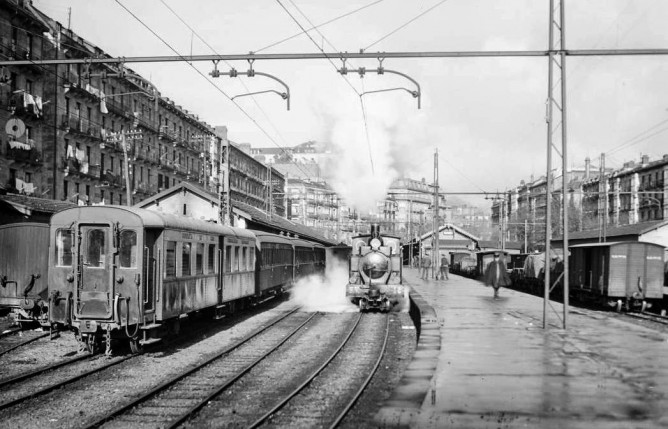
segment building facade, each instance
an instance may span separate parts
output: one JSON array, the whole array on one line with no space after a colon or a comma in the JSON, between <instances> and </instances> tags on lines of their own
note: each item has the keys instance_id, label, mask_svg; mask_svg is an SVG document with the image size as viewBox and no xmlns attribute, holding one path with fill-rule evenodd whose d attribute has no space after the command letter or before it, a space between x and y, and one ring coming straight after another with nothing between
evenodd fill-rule
<instances>
[{"instance_id":1,"label":"building facade","mask_svg":"<svg viewBox=\"0 0 668 429\"><path fill-rule=\"evenodd\" d=\"M653 221L668 219L668 208L665 203L668 196L668 155L664 155L661 159L652 161L646 156L642 156L640 162L628 161L619 169L592 167L588 157L585 161L585 168L569 170L567 190L563 193L561 175L556 173L553 178L553 191L551 200L553 237L563 235L563 207L565 202L569 219L569 231L603 230L608 227L615 227ZM529 251L545 244L545 224L547 204L546 192L547 184L545 176L527 183L521 182L520 186L497 195L492 206L492 223L498 230L499 237L503 234L505 240L529 242Z\"/></svg>"},{"instance_id":2,"label":"building facade","mask_svg":"<svg viewBox=\"0 0 668 429\"><path fill-rule=\"evenodd\" d=\"M89 204L132 204L173 185L185 181L219 193L220 143L211 126L165 97L148 81L128 68L109 64L66 64L47 66L33 64L28 66L9 66L2 73L9 78L0 90L7 107L0 112L0 120L8 131L0 153L0 184L10 192ZM2 0L0 4L0 42L4 59L54 59L111 58L105 52L34 8L30 2Z\"/></svg>"}]
</instances>

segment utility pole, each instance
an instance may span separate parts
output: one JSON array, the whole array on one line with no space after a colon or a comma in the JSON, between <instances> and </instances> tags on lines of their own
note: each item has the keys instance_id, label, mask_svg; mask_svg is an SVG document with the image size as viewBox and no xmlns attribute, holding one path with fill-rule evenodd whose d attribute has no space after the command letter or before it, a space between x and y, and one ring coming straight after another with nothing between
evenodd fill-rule
<instances>
[{"instance_id":1,"label":"utility pole","mask_svg":"<svg viewBox=\"0 0 668 429\"><path fill-rule=\"evenodd\" d=\"M439 260L439 187L438 178L439 180L438 163L438 149L436 149L434 156L434 194L433 239L434 246L432 258L432 273L436 271L437 264Z\"/></svg>"},{"instance_id":2,"label":"utility pole","mask_svg":"<svg viewBox=\"0 0 668 429\"><path fill-rule=\"evenodd\" d=\"M122 132L121 137L121 143L123 148L124 160L124 165L126 188L126 202L127 206L132 206L132 202L130 176L128 157L127 150L127 140L126 136L124 132Z\"/></svg>"},{"instance_id":3,"label":"utility pole","mask_svg":"<svg viewBox=\"0 0 668 429\"><path fill-rule=\"evenodd\" d=\"M603 201L602 228L602 242L607 242L607 234L608 212L608 191L605 164L605 155L603 152L601 155L601 173L599 182L601 186Z\"/></svg>"}]
</instances>

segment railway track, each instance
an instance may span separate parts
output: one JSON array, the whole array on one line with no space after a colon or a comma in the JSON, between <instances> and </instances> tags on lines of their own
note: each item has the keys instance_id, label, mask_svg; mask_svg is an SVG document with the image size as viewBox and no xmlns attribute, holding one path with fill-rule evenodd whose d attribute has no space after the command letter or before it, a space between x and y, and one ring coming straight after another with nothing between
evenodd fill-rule
<instances>
[{"instance_id":1,"label":"railway track","mask_svg":"<svg viewBox=\"0 0 668 429\"><path fill-rule=\"evenodd\" d=\"M360 317L340 345L323 364L306 379L303 383L277 403L273 408L254 421L249 427L256 428L266 423L281 427L325 427L334 428L339 426L351 410L373 378L385 354L390 330L390 317L379 318L365 317L365 324L359 325L361 314ZM365 378L359 378L359 374L368 374ZM378 338L383 338L382 344L378 344ZM323 408L323 404L328 402L330 406ZM276 415L280 410L280 416Z\"/></svg>"},{"instance_id":2,"label":"railway track","mask_svg":"<svg viewBox=\"0 0 668 429\"><path fill-rule=\"evenodd\" d=\"M0 344L0 356L10 352L20 347L24 346L47 336L49 336L49 333L43 333L27 334L28 331L23 331L19 328L8 332L4 332L0 339L2 340Z\"/></svg>"},{"instance_id":3,"label":"railway track","mask_svg":"<svg viewBox=\"0 0 668 429\"><path fill-rule=\"evenodd\" d=\"M207 403L209 399L215 396L235 382L269 354L287 341L305 325L315 317L316 313L309 315L302 313L303 317L295 317L296 321L288 318L299 310L294 309L253 332L249 335L201 363L186 371L167 380L129 403L109 412L99 419L86 425L87 428L96 428L109 423L113 426L126 427L132 425L153 424L160 423L160 427L174 427L187 419ZM281 339L262 350L256 350L257 356L235 356L231 359L223 359L286 320L293 323L287 323L278 333L271 330L272 337ZM216 370L230 373L226 383L211 385L210 380L216 380ZM198 394L197 399L193 400L193 394ZM230 367L236 363L237 368Z\"/></svg>"},{"instance_id":4,"label":"railway track","mask_svg":"<svg viewBox=\"0 0 668 429\"><path fill-rule=\"evenodd\" d=\"M639 313L641 312L628 312L623 314L627 316L636 319L649 321L660 324L664 325L668 325L668 317L652 313L645 312Z\"/></svg>"},{"instance_id":5,"label":"railway track","mask_svg":"<svg viewBox=\"0 0 668 429\"><path fill-rule=\"evenodd\" d=\"M214 424L250 427L256 427L270 421L273 426L276 413L280 410L281 426L310 426L312 422L303 420L304 413L334 427L344 419L373 377L385 351L389 330L389 315L365 315L350 312L346 316L300 313L293 311L260 328L203 362L166 381L128 403L87 424L86 428L109 427L143 427L147 425L171 428L182 426L195 427ZM318 407L332 395L332 388L336 397L325 412ZM322 339L322 344L314 345L313 338ZM304 404L315 404L307 411ZM379 338L385 340L379 346Z\"/></svg>"},{"instance_id":6,"label":"railway track","mask_svg":"<svg viewBox=\"0 0 668 429\"><path fill-rule=\"evenodd\" d=\"M3 389L0 394L0 411L15 406L31 399L41 396L84 378L100 372L134 357L136 355L131 355L114 359L97 367L78 372L74 375L68 375L67 367L81 361L91 358L91 355L84 355L54 364L50 367L44 368L3 381L4 385L13 385L11 390ZM36 380L36 376L50 371L57 372L47 377L41 377ZM56 374L60 368L65 374ZM16 385L22 383L25 385ZM56 380L49 380L52 378Z\"/></svg>"}]
</instances>

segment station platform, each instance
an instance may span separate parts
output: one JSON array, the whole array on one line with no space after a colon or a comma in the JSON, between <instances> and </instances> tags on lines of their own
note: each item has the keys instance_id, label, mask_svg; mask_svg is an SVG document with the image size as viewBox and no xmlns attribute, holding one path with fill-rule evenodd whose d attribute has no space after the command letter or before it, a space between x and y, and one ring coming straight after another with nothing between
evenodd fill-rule
<instances>
[{"instance_id":1,"label":"station platform","mask_svg":"<svg viewBox=\"0 0 668 429\"><path fill-rule=\"evenodd\" d=\"M421 280L417 269L404 269L404 281L413 287L415 301L422 313L421 335L417 350L398 387L375 417L380 427L455 428L641 428L668 427L668 330L659 331L624 320L616 315L571 308L566 331L557 315L550 310L548 328L543 330L543 299L502 287L499 299L493 299L493 289L477 281L451 274L449 281ZM561 304L552 302L553 307L561 314Z\"/></svg>"}]
</instances>

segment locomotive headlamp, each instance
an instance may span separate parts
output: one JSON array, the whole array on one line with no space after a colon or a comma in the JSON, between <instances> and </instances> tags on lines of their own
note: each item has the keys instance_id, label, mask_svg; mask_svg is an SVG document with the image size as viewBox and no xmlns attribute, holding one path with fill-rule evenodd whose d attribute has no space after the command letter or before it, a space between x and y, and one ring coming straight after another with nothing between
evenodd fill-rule
<instances>
[{"instance_id":1,"label":"locomotive headlamp","mask_svg":"<svg viewBox=\"0 0 668 429\"><path fill-rule=\"evenodd\" d=\"M381 241L379 239L375 238L370 241L370 246L373 250L377 250L379 249L381 245Z\"/></svg>"}]
</instances>

